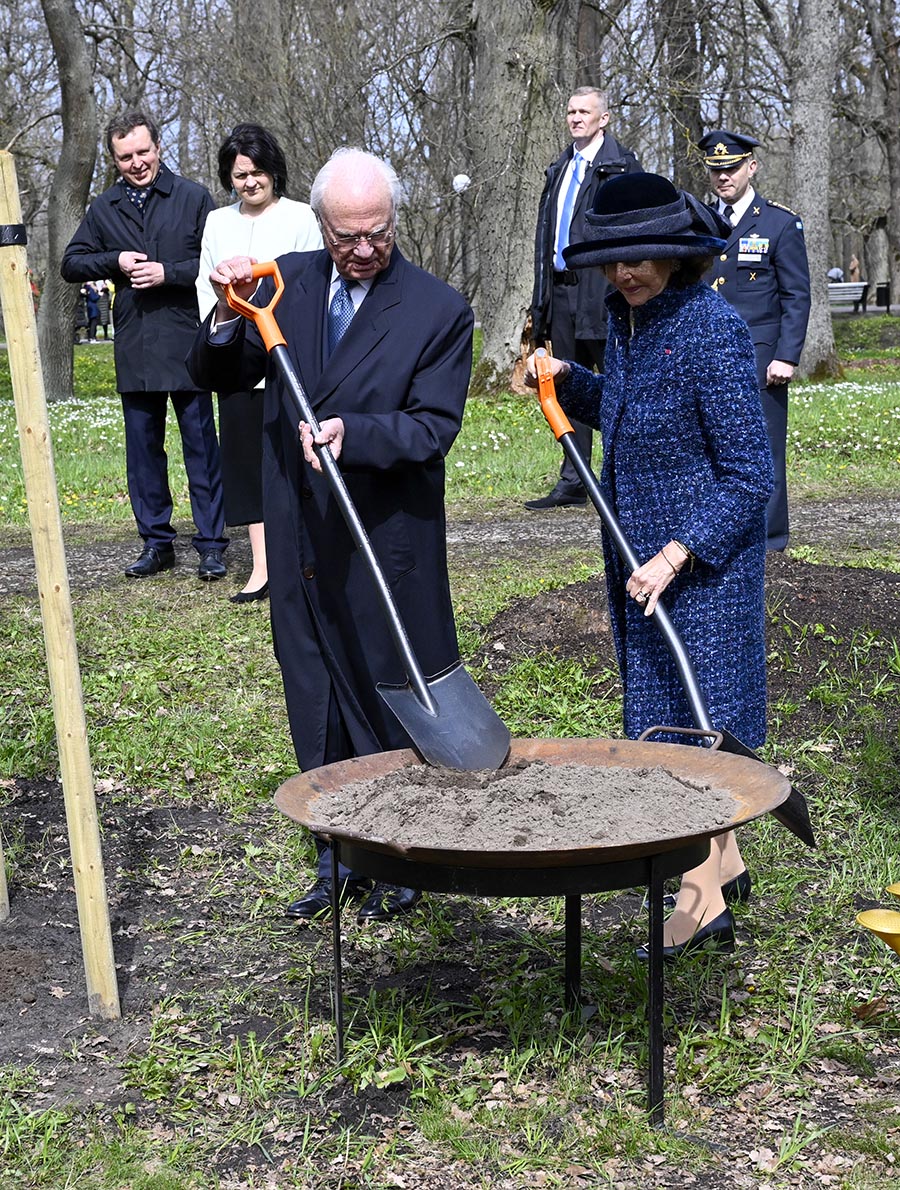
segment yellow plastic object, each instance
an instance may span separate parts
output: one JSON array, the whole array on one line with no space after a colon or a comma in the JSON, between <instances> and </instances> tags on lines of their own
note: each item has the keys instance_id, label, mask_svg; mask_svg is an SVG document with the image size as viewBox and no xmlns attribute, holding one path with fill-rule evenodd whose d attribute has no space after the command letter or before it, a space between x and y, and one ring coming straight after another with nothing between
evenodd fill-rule
<instances>
[{"instance_id":1,"label":"yellow plastic object","mask_svg":"<svg viewBox=\"0 0 900 1190\"><path fill-rule=\"evenodd\" d=\"M892 910L874 909L864 911L858 914L856 919L859 924L877 935L893 949L896 953L900 954L900 912Z\"/></svg>"},{"instance_id":2,"label":"yellow plastic object","mask_svg":"<svg viewBox=\"0 0 900 1190\"><path fill-rule=\"evenodd\" d=\"M886 887L885 891L896 896L900 897L900 882L896 882Z\"/></svg>"}]
</instances>

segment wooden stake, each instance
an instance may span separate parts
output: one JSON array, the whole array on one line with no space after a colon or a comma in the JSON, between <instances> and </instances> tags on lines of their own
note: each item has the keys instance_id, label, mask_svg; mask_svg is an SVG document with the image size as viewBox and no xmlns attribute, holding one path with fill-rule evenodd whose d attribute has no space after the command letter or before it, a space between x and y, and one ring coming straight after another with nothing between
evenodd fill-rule
<instances>
[{"instance_id":1,"label":"wooden stake","mask_svg":"<svg viewBox=\"0 0 900 1190\"><path fill-rule=\"evenodd\" d=\"M0 254L0 290L32 536L69 837L90 1013L109 1019L120 1017L120 1010L96 805L90 760L52 448L25 249L8 230ZM0 225L7 230L19 226L22 217L13 156L0 151Z\"/></svg>"}]
</instances>

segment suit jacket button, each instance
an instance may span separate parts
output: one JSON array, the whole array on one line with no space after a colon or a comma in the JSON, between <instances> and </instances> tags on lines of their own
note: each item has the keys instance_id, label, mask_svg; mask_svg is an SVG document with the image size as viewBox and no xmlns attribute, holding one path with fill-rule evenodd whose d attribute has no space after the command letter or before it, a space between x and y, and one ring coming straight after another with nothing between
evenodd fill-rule
<instances>
[{"instance_id":1,"label":"suit jacket button","mask_svg":"<svg viewBox=\"0 0 900 1190\"><path fill-rule=\"evenodd\" d=\"M304 498L311 498L312 494L312 489L308 486L304 485L301 489L301 496Z\"/></svg>"},{"instance_id":2,"label":"suit jacket button","mask_svg":"<svg viewBox=\"0 0 900 1190\"><path fill-rule=\"evenodd\" d=\"M303 568L303 577L308 580L314 579L316 575L315 567L311 566L307 566Z\"/></svg>"},{"instance_id":3,"label":"suit jacket button","mask_svg":"<svg viewBox=\"0 0 900 1190\"><path fill-rule=\"evenodd\" d=\"M721 261L727 261L727 254L723 254L719 257Z\"/></svg>"},{"instance_id":4,"label":"suit jacket button","mask_svg":"<svg viewBox=\"0 0 900 1190\"><path fill-rule=\"evenodd\" d=\"M720 276L718 280L719 285L721 285L726 283L726 279L724 276Z\"/></svg>"}]
</instances>

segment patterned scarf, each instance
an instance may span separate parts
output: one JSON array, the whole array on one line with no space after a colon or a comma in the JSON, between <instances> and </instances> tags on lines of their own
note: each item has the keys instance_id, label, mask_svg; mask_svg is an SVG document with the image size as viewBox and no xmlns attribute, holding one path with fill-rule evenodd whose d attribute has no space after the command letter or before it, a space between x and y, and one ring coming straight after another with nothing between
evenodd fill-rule
<instances>
[{"instance_id":1,"label":"patterned scarf","mask_svg":"<svg viewBox=\"0 0 900 1190\"><path fill-rule=\"evenodd\" d=\"M128 198L141 214L142 213L148 199L155 186L156 182L165 166L160 162L160 167L156 177L147 187L135 187L128 184L122 176L118 180L119 184L122 185Z\"/></svg>"}]
</instances>

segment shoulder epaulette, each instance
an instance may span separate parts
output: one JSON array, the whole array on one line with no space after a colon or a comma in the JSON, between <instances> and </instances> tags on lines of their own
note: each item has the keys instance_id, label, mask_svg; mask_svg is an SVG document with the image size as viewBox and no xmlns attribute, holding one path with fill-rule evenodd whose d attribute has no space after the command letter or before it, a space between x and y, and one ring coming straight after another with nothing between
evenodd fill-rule
<instances>
[{"instance_id":1,"label":"shoulder epaulette","mask_svg":"<svg viewBox=\"0 0 900 1190\"><path fill-rule=\"evenodd\" d=\"M784 211L796 218L800 217L798 213L787 206L783 204L767 198L766 202L768 206L771 206Z\"/></svg>"}]
</instances>

